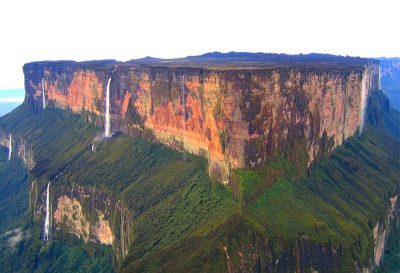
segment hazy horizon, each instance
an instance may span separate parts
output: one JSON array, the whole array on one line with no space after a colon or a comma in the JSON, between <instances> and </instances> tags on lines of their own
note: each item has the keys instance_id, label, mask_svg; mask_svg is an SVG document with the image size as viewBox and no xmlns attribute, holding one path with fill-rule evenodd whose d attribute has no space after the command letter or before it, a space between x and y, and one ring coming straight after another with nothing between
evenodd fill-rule
<instances>
[{"instance_id":1,"label":"hazy horizon","mask_svg":"<svg viewBox=\"0 0 400 273\"><path fill-rule=\"evenodd\" d=\"M24 89L0 89L0 117L10 112L17 107L22 103L24 99L25 93Z\"/></svg>"}]
</instances>

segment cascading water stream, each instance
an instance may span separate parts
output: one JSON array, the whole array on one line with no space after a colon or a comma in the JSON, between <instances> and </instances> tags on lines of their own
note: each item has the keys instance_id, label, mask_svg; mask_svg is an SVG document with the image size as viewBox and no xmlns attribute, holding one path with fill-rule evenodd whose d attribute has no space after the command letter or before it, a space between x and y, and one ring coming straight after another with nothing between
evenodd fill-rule
<instances>
[{"instance_id":1,"label":"cascading water stream","mask_svg":"<svg viewBox=\"0 0 400 273\"><path fill-rule=\"evenodd\" d=\"M361 97L360 116L360 127L359 134L361 137L361 135L363 131L365 119L365 111L367 99L367 75L365 71L362 78L361 89Z\"/></svg>"},{"instance_id":2,"label":"cascading water stream","mask_svg":"<svg viewBox=\"0 0 400 273\"><path fill-rule=\"evenodd\" d=\"M12 154L12 134L10 134L9 139L9 150L8 157L8 161L10 161Z\"/></svg>"},{"instance_id":3,"label":"cascading water stream","mask_svg":"<svg viewBox=\"0 0 400 273\"><path fill-rule=\"evenodd\" d=\"M379 90L383 89L381 87L381 66L379 66L379 71L378 69L379 77L378 75L379 80L378 84Z\"/></svg>"},{"instance_id":4,"label":"cascading water stream","mask_svg":"<svg viewBox=\"0 0 400 273\"><path fill-rule=\"evenodd\" d=\"M107 84L106 97L106 105L105 122L105 137L109 137L110 135L110 87L111 79L110 77Z\"/></svg>"},{"instance_id":5,"label":"cascading water stream","mask_svg":"<svg viewBox=\"0 0 400 273\"><path fill-rule=\"evenodd\" d=\"M50 191L50 180L47 186L46 199L46 211L44 229L44 240L47 241L49 240L50 219Z\"/></svg>"},{"instance_id":6,"label":"cascading water stream","mask_svg":"<svg viewBox=\"0 0 400 273\"><path fill-rule=\"evenodd\" d=\"M44 82L44 78L42 78L42 97L43 111L46 107L46 103L45 94Z\"/></svg>"}]
</instances>

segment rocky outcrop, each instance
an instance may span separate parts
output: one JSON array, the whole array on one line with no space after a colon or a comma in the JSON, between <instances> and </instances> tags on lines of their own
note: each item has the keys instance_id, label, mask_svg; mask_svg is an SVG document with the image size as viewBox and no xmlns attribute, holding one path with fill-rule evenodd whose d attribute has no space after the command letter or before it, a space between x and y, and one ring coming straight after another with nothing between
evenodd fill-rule
<instances>
[{"instance_id":1,"label":"rocky outcrop","mask_svg":"<svg viewBox=\"0 0 400 273\"><path fill-rule=\"evenodd\" d=\"M23 138L14 135L13 137L12 135L12 151L13 151L11 155L13 157L19 157L23 162L27 169L32 170L35 165L32 149L26 142ZM0 131L0 145L9 148L10 142L10 133Z\"/></svg>"},{"instance_id":2,"label":"rocky outcrop","mask_svg":"<svg viewBox=\"0 0 400 273\"><path fill-rule=\"evenodd\" d=\"M306 166L322 155L331 153L333 149L355 133L360 126L363 101L362 88L368 94L379 87L379 63L370 60L349 62L340 64L292 65L229 68L216 66L193 67L174 65L150 65L142 63L97 63L51 62L32 63L24 65L26 97L25 102L38 111L42 108L42 86L48 105L70 110L83 115L87 120L100 126L104 124L106 82L111 78L111 127L113 131L121 130L129 134L147 135L150 131L155 139L171 147L204 156L209 159L209 172L227 183L232 168L255 167L278 155L284 155L296 163Z\"/></svg>"},{"instance_id":3,"label":"rocky outcrop","mask_svg":"<svg viewBox=\"0 0 400 273\"><path fill-rule=\"evenodd\" d=\"M364 273L370 273L375 272L375 268L380 266L382 263L388 241L393 231L395 226L398 225L400 210L398 195L397 194L389 198L389 205L386 214L384 218L377 222L373 229L374 249L374 254L369 267L358 268L357 272Z\"/></svg>"},{"instance_id":4,"label":"rocky outcrop","mask_svg":"<svg viewBox=\"0 0 400 273\"><path fill-rule=\"evenodd\" d=\"M237 234L235 236L229 244L221 245L220 252L226 264L224 272L230 273L249 272L322 272L328 273L333 272L347 272L372 273L376 267L381 264L386 248L389 237L399 218L399 202L398 195L390 196L388 207L384 217L379 221L371 231L370 235L374 240L369 262L365 265L361 265L356 262L352 264L348 264L343 267L347 249L343 246L333 246L329 243L322 244L314 242L311 237L304 235L297 239L294 243L286 244L284 248L280 249L276 247L279 240L265 240L261 237L250 232ZM241 241L247 242L243 244L239 243Z\"/></svg>"},{"instance_id":5,"label":"rocky outcrop","mask_svg":"<svg viewBox=\"0 0 400 273\"><path fill-rule=\"evenodd\" d=\"M399 211L398 200L398 196L396 195L390 198L390 205L388 213L386 218L381 223L379 222L376 224L373 230L374 240L374 261L376 266L379 266L382 261L387 241L389 237L391 226L392 224L398 216Z\"/></svg>"},{"instance_id":6,"label":"rocky outcrop","mask_svg":"<svg viewBox=\"0 0 400 273\"><path fill-rule=\"evenodd\" d=\"M56 230L60 230L63 225L67 227L70 233L82 238L85 242L92 241L107 245L112 245L114 238L111 229L109 220L105 220L103 212L96 210L94 215L97 219L93 225L83 211L82 205L76 198L72 199L65 194L57 199L56 209L53 216L53 223Z\"/></svg>"},{"instance_id":7,"label":"rocky outcrop","mask_svg":"<svg viewBox=\"0 0 400 273\"><path fill-rule=\"evenodd\" d=\"M73 184L70 189L63 186L59 187L56 182L52 182L50 189L50 239L62 239L66 236L74 236L81 239L86 243L91 242L107 245L112 245L117 263L120 262L126 255L130 246L131 240L131 230L133 219L123 205L109 194L95 188ZM44 223L46 205L45 207L46 188L36 181L32 181L30 193L30 206L35 222Z\"/></svg>"},{"instance_id":8,"label":"rocky outcrop","mask_svg":"<svg viewBox=\"0 0 400 273\"><path fill-rule=\"evenodd\" d=\"M321 272L328 273L335 272L335 268L342 257L343 256L342 249L335 249L326 245L319 245L312 243L307 239L298 240L293 247L287 249L278 255L274 255L271 250L271 244L267 244L260 249L260 245L250 243L245 247L249 248L235 253L228 249L224 245L223 249L225 253L227 268L226 273L247 273L254 272L258 273L267 272L294 272L298 273L303 272ZM233 260L240 260L234 264ZM263 252L263 256L259 254Z\"/></svg>"}]
</instances>

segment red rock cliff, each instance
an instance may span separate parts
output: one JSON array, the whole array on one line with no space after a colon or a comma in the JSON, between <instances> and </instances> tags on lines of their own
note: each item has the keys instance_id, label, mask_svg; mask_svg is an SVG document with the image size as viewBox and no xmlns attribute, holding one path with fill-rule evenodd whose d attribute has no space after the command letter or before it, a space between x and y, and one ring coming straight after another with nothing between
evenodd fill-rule
<instances>
[{"instance_id":1,"label":"red rock cliff","mask_svg":"<svg viewBox=\"0 0 400 273\"><path fill-rule=\"evenodd\" d=\"M26 97L25 102L38 110L42 109L42 90L44 90L46 104L82 114L90 121L103 126L107 81L111 77L110 95L111 99L111 127L113 131L120 130L130 134L151 131L155 138L166 145L208 158L210 173L227 182L232 168L253 167L261 165L269 159L278 155L282 155L300 164L308 164L321 155L328 154L347 138L355 134L361 123L362 87L368 94L379 88L379 64L372 61L358 63L311 65L269 65L253 67L235 67L172 65L109 62L101 63L49 62L31 63L24 66Z\"/></svg>"}]
</instances>

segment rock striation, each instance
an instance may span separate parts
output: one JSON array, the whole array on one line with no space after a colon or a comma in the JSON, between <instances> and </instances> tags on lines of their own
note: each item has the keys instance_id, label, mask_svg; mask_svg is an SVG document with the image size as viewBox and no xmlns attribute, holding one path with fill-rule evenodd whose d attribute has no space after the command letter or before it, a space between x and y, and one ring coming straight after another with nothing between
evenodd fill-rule
<instances>
[{"instance_id":1,"label":"rock striation","mask_svg":"<svg viewBox=\"0 0 400 273\"><path fill-rule=\"evenodd\" d=\"M173 148L204 156L209 160L209 173L227 184L230 179L230 170L236 168L251 168L263 165L267 160L279 156L285 156L293 162L306 167L315 159L331 153L334 148L356 133L362 122L363 88L367 97L370 93L379 88L379 62L367 59L335 57L326 59L298 62L289 59L285 62L268 62L268 57L260 62L253 61L233 63L211 60L198 61L142 59L124 63L112 61L84 62L80 63L67 61L29 63L24 66L26 98L24 102L37 111L42 111L43 91L48 106L66 109L82 115L90 122L103 126L106 104L106 84L111 77L110 96L111 131L121 131L133 135L151 136L156 140Z\"/></svg>"}]
</instances>

